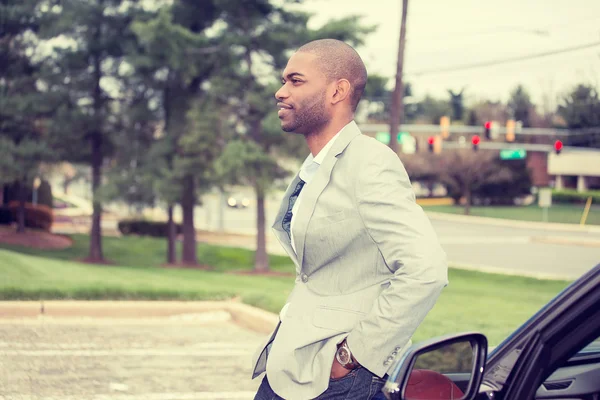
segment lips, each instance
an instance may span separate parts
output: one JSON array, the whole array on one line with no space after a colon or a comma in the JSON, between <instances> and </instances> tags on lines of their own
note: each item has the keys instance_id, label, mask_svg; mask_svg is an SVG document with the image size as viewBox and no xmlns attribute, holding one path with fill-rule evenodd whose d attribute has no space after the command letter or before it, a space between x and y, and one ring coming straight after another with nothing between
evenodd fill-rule
<instances>
[{"instance_id":1,"label":"lips","mask_svg":"<svg viewBox=\"0 0 600 400\"><path fill-rule=\"evenodd\" d=\"M292 109L292 106L289 105L285 103L281 103L281 102L276 104L279 109L278 112L278 116L281 118Z\"/></svg>"}]
</instances>

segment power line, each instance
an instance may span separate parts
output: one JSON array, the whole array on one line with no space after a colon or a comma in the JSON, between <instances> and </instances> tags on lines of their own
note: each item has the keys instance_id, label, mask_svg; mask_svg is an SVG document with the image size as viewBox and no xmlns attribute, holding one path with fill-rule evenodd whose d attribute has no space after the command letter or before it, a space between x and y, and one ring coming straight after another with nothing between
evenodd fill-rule
<instances>
[{"instance_id":1,"label":"power line","mask_svg":"<svg viewBox=\"0 0 600 400\"><path fill-rule=\"evenodd\" d=\"M477 31L472 31L452 32L441 35L421 37L415 37L419 41L438 41L445 39L451 39L459 37L468 37L470 38L485 35L495 35L503 33L527 33L539 36L549 36L550 34L549 29L530 29L518 27L513 27L508 26L504 27L498 27L493 30Z\"/></svg>"},{"instance_id":2,"label":"power line","mask_svg":"<svg viewBox=\"0 0 600 400\"><path fill-rule=\"evenodd\" d=\"M451 72L497 65L523 61L533 59L554 55L561 54L594 47L600 46L600 41L583 45L566 48L532 55L515 57L506 59L489 61L472 64L459 65L454 67L425 70L420 72L410 73L409 75L417 76L432 75L438 73Z\"/></svg>"}]
</instances>

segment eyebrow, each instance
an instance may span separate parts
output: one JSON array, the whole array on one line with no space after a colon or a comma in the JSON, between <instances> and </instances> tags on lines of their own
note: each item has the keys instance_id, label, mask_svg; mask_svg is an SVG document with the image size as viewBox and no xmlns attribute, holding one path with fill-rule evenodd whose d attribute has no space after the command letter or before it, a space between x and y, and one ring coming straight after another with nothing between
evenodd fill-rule
<instances>
[{"instance_id":1,"label":"eyebrow","mask_svg":"<svg viewBox=\"0 0 600 400\"><path fill-rule=\"evenodd\" d=\"M286 77L282 75L282 79L290 79L294 77L304 77L306 76L301 73L297 72L292 72L287 75L287 77Z\"/></svg>"}]
</instances>

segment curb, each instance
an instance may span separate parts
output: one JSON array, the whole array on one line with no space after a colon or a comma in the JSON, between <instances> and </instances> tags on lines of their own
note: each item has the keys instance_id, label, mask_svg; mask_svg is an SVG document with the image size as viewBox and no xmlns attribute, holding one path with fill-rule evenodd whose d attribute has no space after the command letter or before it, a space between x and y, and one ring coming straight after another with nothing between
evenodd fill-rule
<instances>
[{"instance_id":1,"label":"curb","mask_svg":"<svg viewBox=\"0 0 600 400\"><path fill-rule=\"evenodd\" d=\"M235 301L195 301L191 302L177 301L105 301L54 300L50 301L0 301L0 319L7 320L25 318L31 319L46 317L65 319L76 318L136 319L151 318L159 318L222 311L229 313L233 322L240 326L253 331L266 334L272 331L279 320L278 315Z\"/></svg>"},{"instance_id":2,"label":"curb","mask_svg":"<svg viewBox=\"0 0 600 400\"><path fill-rule=\"evenodd\" d=\"M600 226L580 225L575 224L557 223L531 221L527 221L475 216L469 216L444 213L429 211L425 210L425 212L430 218L454 222L472 223L501 226L506 226L520 228L526 228L530 229L534 228L546 230L550 229L553 230L569 232L583 232L600 234Z\"/></svg>"}]
</instances>

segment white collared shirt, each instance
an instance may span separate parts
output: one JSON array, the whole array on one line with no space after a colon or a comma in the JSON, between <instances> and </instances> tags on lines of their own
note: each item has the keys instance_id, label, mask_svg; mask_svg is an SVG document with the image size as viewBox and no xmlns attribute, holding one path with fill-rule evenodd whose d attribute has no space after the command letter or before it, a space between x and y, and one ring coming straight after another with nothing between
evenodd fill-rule
<instances>
[{"instance_id":1,"label":"white collared shirt","mask_svg":"<svg viewBox=\"0 0 600 400\"><path fill-rule=\"evenodd\" d=\"M356 125L355 121L353 120L343 128L334 136L326 144L315 157L311 153L305 160L300 169L299 176L305 183L305 184L296 201L292 209L292 217L290 225L291 244L294 251L297 254L293 232L294 221L304 192L308 185L315 175L319 167L322 163L327 154L342 131L352 124Z\"/></svg>"}]
</instances>

